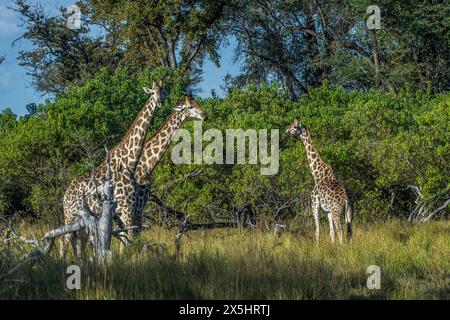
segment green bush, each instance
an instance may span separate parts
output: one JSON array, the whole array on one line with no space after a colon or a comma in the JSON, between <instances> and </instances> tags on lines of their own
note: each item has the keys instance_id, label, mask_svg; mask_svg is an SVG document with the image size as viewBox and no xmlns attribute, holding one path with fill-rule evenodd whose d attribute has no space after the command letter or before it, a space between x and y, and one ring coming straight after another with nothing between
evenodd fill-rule
<instances>
[{"instance_id":1,"label":"green bush","mask_svg":"<svg viewBox=\"0 0 450 320\"><path fill-rule=\"evenodd\" d=\"M125 69L119 69L112 75L105 70L98 73L94 79L87 81L82 87L74 87L65 94L56 96L55 101L49 101L37 107L36 111L18 119L7 109L0 116L0 174L3 178L0 184L0 213L9 214L20 212L26 215L49 221L62 221L62 200L65 188L74 177L82 174L89 170L103 158L103 144L107 145L111 148L118 143L149 96L143 92L142 86L151 86L152 80L164 79L164 87L169 89L172 94L167 100L167 106L173 105L175 101L180 99L187 86L187 79L179 76L178 72L160 68L135 78ZM170 111L170 107L166 107L155 117L153 130L161 122Z\"/></svg>"},{"instance_id":2,"label":"green bush","mask_svg":"<svg viewBox=\"0 0 450 320\"><path fill-rule=\"evenodd\" d=\"M259 87L249 86L245 89L232 91L226 98L199 99L209 118L203 125L203 132L210 128L217 128L225 134L226 128L257 129L279 129L281 133L295 116L300 116L304 124L309 127L322 158L332 166L339 179L345 183L355 196L356 218L366 220L405 215L412 208L414 197L404 189L409 185L420 186L424 197L430 199L448 190L450 148L448 124L450 120L450 94L433 95L405 90L396 94L373 91L366 93L332 88L325 84L319 88L311 90L294 103L275 85ZM178 72L158 69L135 78L123 69L110 76L105 70L82 86L74 88L54 101L38 107L34 113L18 119L8 110L0 114L0 173L3 178L0 182L0 210L4 213L13 213L18 211L44 219L61 218L63 192L72 178L85 172L103 158L102 145L106 142L111 148L118 142L147 98L140 87L150 84L153 79L165 79L165 87L170 93L163 109L156 113L150 132L154 131L165 119L175 104L187 90L189 81ZM170 148L152 175L153 190L175 208L186 211L198 220L210 220L214 217L225 217L229 211L249 203L259 215L273 216L280 204L290 203L278 216L282 219L309 211L309 196L313 183L303 145L295 138L280 141L280 169L276 176L260 176L260 165L207 165L203 164L175 165L170 160ZM202 175L189 179L183 179L169 187L170 181L188 173L195 168L202 169ZM183 125L192 132L194 121L189 121Z\"/></svg>"},{"instance_id":3,"label":"green bush","mask_svg":"<svg viewBox=\"0 0 450 320\"><path fill-rule=\"evenodd\" d=\"M204 124L204 129L217 128L223 131L227 128L257 129L262 128L279 128L281 133L296 115L301 117L304 124L311 128L313 138L323 159L332 165L338 177L349 187L356 198L356 218L367 220L405 215L409 211L414 199L409 195L397 196L391 205L392 194L396 192L400 193L408 185L421 186L424 196L429 197L444 192L448 187L450 143L448 127L450 94L432 95L406 91L394 94L350 92L325 86L312 90L297 102L290 101L274 86L258 88L250 86L243 91L235 91L224 99L207 99L201 102L210 117ZM221 204L224 208L237 207L250 203L260 214L273 215L279 201L293 202L292 206L284 210L287 216L309 210L309 195L313 185L303 145L295 139L281 142L280 169L276 177L260 176L259 166L252 165L214 166L201 165L175 166L170 163L170 150L154 173L154 188L164 187L164 182L198 167L204 171L204 175L192 180L187 180L177 187L171 189L166 199L175 207L184 199L189 198L189 203L185 207L190 214L205 218L204 209L214 210L212 204Z\"/></svg>"}]
</instances>

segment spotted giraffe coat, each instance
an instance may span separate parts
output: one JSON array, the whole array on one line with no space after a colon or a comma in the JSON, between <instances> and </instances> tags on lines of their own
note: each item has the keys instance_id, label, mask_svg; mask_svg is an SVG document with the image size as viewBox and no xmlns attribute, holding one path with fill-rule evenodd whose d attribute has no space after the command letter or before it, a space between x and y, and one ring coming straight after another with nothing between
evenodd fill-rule
<instances>
[{"instance_id":1,"label":"spotted giraffe coat","mask_svg":"<svg viewBox=\"0 0 450 320\"><path fill-rule=\"evenodd\" d=\"M132 213L135 224L139 230L142 224L145 206L149 198L151 189L150 180L151 174L156 166L163 156L175 135L177 131L185 120L189 118L198 119L202 121L206 119L206 115L197 103L192 99L185 97L185 103L181 111L175 111L170 115L166 121L150 139L145 144L136 172L135 181L136 203L135 207Z\"/></svg>"},{"instance_id":2,"label":"spotted giraffe coat","mask_svg":"<svg viewBox=\"0 0 450 320\"><path fill-rule=\"evenodd\" d=\"M153 83L152 95L138 114L124 137L119 144L109 151L111 176L114 186L114 195L117 202L116 212L121 216L128 211L127 207L134 207L134 194L128 194L126 185L132 176L142 152L145 136L156 108L161 106L161 84ZM80 177L74 179L66 190L63 201L64 209L64 219L66 224L77 218L76 212L83 206L89 209L94 213L100 213L102 204L96 194L96 190L98 185L104 182L106 173L106 166L103 161L92 173L87 173ZM61 253L65 256L65 248L70 238L64 236L61 240ZM125 225L131 225L132 221L124 220ZM80 248L77 248L78 254L80 254Z\"/></svg>"},{"instance_id":3,"label":"spotted giraffe coat","mask_svg":"<svg viewBox=\"0 0 450 320\"><path fill-rule=\"evenodd\" d=\"M316 227L316 241L319 242L320 216L320 207L327 213L330 227L330 236L333 243L335 242L335 234L334 229L337 229L339 239L342 243L342 232L341 217L344 217L347 227L347 238L350 239L352 232L351 226L353 217L353 211L351 199L346 188L341 182L337 180L331 166L324 162L321 158L313 142L309 129L302 125L296 117L292 124L286 130L284 136L291 135L297 136L303 143L305 147L308 161L315 184L311 197L312 209Z\"/></svg>"}]
</instances>

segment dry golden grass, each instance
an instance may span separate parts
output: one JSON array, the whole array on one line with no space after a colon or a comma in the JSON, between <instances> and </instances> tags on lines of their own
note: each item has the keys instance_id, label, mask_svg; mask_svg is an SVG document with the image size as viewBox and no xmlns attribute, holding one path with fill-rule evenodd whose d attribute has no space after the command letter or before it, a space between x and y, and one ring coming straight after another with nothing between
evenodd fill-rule
<instances>
[{"instance_id":1,"label":"dry golden grass","mask_svg":"<svg viewBox=\"0 0 450 320\"><path fill-rule=\"evenodd\" d=\"M313 230L305 230L302 235L287 233L278 238L269 233L242 231L230 229L203 231L192 231L183 238L180 255L176 256L173 241L175 232L156 227L145 232L142 237L117 256L106 267L98 267L87 262L61 261L55 256L46 258L32 265L26 265L9 277L0 287L0 298L12 299L16 298L85 299L448 299L450 290L450 223L443 221L413 226L401 221L392 221L369 225L356 225L353 240L340 247L334 247L330 243L326 226L322 227L321 244L316 248L313 238ZM71 264L79 264L82 272L81 290L66 290L66 267ZM381 290L370 290L366 288L366 270L369 265L378 265L381 269ZM142 251L143 244L149 241L167 243L166 249L160 247ZM9 268L4 254L0 263L0 274ZM28 235L32 227L22 227L23 233ZM118 244L114 242L113 251L118 252ZM34 229L35 233L40 234L44 231Z\"/></svg>"}]
</instances>

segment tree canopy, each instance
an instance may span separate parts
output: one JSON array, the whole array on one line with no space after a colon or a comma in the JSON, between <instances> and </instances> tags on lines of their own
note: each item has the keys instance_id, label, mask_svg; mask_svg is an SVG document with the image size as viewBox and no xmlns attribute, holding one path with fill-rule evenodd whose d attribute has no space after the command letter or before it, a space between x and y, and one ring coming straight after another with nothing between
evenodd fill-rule
<instances>
[{"instance_id":1,"label":"tree canopy","mask_svg":"<svg viewBox=\"0 0 450 320\"><path fill-rule=\"evenodd\" d=\"M345 180L357 199L356 209L361 219L377 217L403 216L411 212L414 201L426 203L431 210L449 198L450 152L449 137L450 8L447 1L377 1L381 12L381 29L368 29L366 23L370 1L300 0L252 0L240 1L172 0L168 1L82 0L77 3L82 13L81 29L73 30L66 27L67 13L63 7L57 16L47 15L41 5L31 5L25 0L15 0L15 8L27 29L21 38L31 41L31 49L20 51L19 61L28 71L37 90L52 94L52 98L42 104L28 104L26 116L18 117L8 108L0 112L0 213L10 214L19 213L32 217L62 219L62 196L69 181L98 164L103 154L101 145L113 146L118 142L147 98L141 87L161 78L169 95L155 117L151 132L161 124L177 101L196 86L207 58L219 65L221 47L232 38L237 40L236 57L244 63L239 75L226 77L227 96L198 99L210 118L203 126L224 132L227 128L254 129L271 128L283 130L294 116L300 116L313 133L313 137L324 160L332 164L337 176ZM154 191L175 207L182 206L191 215L205 220L243 205L251 205L262 216L290 216L307 211L312 182L303 146L293 139L282 142L279 173L274 176L261 176L258 165L173 165L168 152L153 174ZM203 173L172 188L165 186L174 177L182 177L199 166ZM185 128L193 130L192 122L186 122Z\"/></svg>"},{"instance_id":2,"label":"tree canopy","mask_svg":"<svg viewBox=\"0 0 450 320\"><path fill-rule=\"evenodd\" d=\"M254 0L212 1L200 0L140 1L81 0L77 2L81 10L83 22L79 30L66 29L67 14L62 7L58 16L48 16L40 5L29 5L26 0L15 0L15 7L27 29L21 37L32 42L34 48L20 52L19 60L29 71L38 90L45 92L62 92L72 85L80 84L103 67L113 70L120 65L132 69L134 74L141 74L144 69L157 67L180 68L190 75L192 84L197 83L201 76L203 63L208 59L219 65L221 47L233 36L237 41L236 58L243 61L242 71L230 83L241 87L250 82L261 84L278 80L294 100L311 88L318 87L325 81L335 86L366 91L372 88L396 92L408 85L412 88L437 92L447 91L449 86L450 7L446 1L377 1L381 19L380 29L368 29L366 22L371 14L366 11L371 4L368 0L339 1L331 0Z\"/></svg>"},{"instance_id":3,"label":"tree canopy","mask_svg":"<svg viewBox=\"0 0 450 320\"><path fill-rule=\"evenodd\" d=\"M309 88L320 86L325 79L331 84L349 89L360 89L366 91L372 88L378 88L388 91L399 91L407 83L412 87L424 90L429 87L436 92L447 91L449 86L450 54L448 49L450 36L449 24L450 8L446 1L426 1L418 3L414 1L378 1L377 4L381 11L381 28L377 30L369 30L365 24L369 16L367 9L372 2L363 0L349 1L327 1L307 0L279 1L253 0L243 2L241 8L234 13L234 17L229 24L229 30L238 40L237 55L245 60L243 73L236 79L239 85L251 81L260 83L275 80L281 81L289 91L291 98L298 98L301 93L307 92Z\"/></svg>"}]
</instances>

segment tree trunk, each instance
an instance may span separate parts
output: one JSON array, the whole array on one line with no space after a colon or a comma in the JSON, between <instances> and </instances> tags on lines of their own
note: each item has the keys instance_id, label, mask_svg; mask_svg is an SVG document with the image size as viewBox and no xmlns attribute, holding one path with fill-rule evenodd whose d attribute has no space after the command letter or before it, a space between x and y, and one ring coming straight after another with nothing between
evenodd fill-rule
<instances>
[{"instance_id":1,"label":"tree trunk","mask_svg":"<svg viewBox=\"0 0 450 320\"><path fill-rule=\"evenodd\" d=\"M381 83L380 70L379 55L377 41L375 30L370 30L369 32L370 34L372 50L372 55L374 66L374 82L376 87L379 88Z\"/></svg>"}]
</instances>

